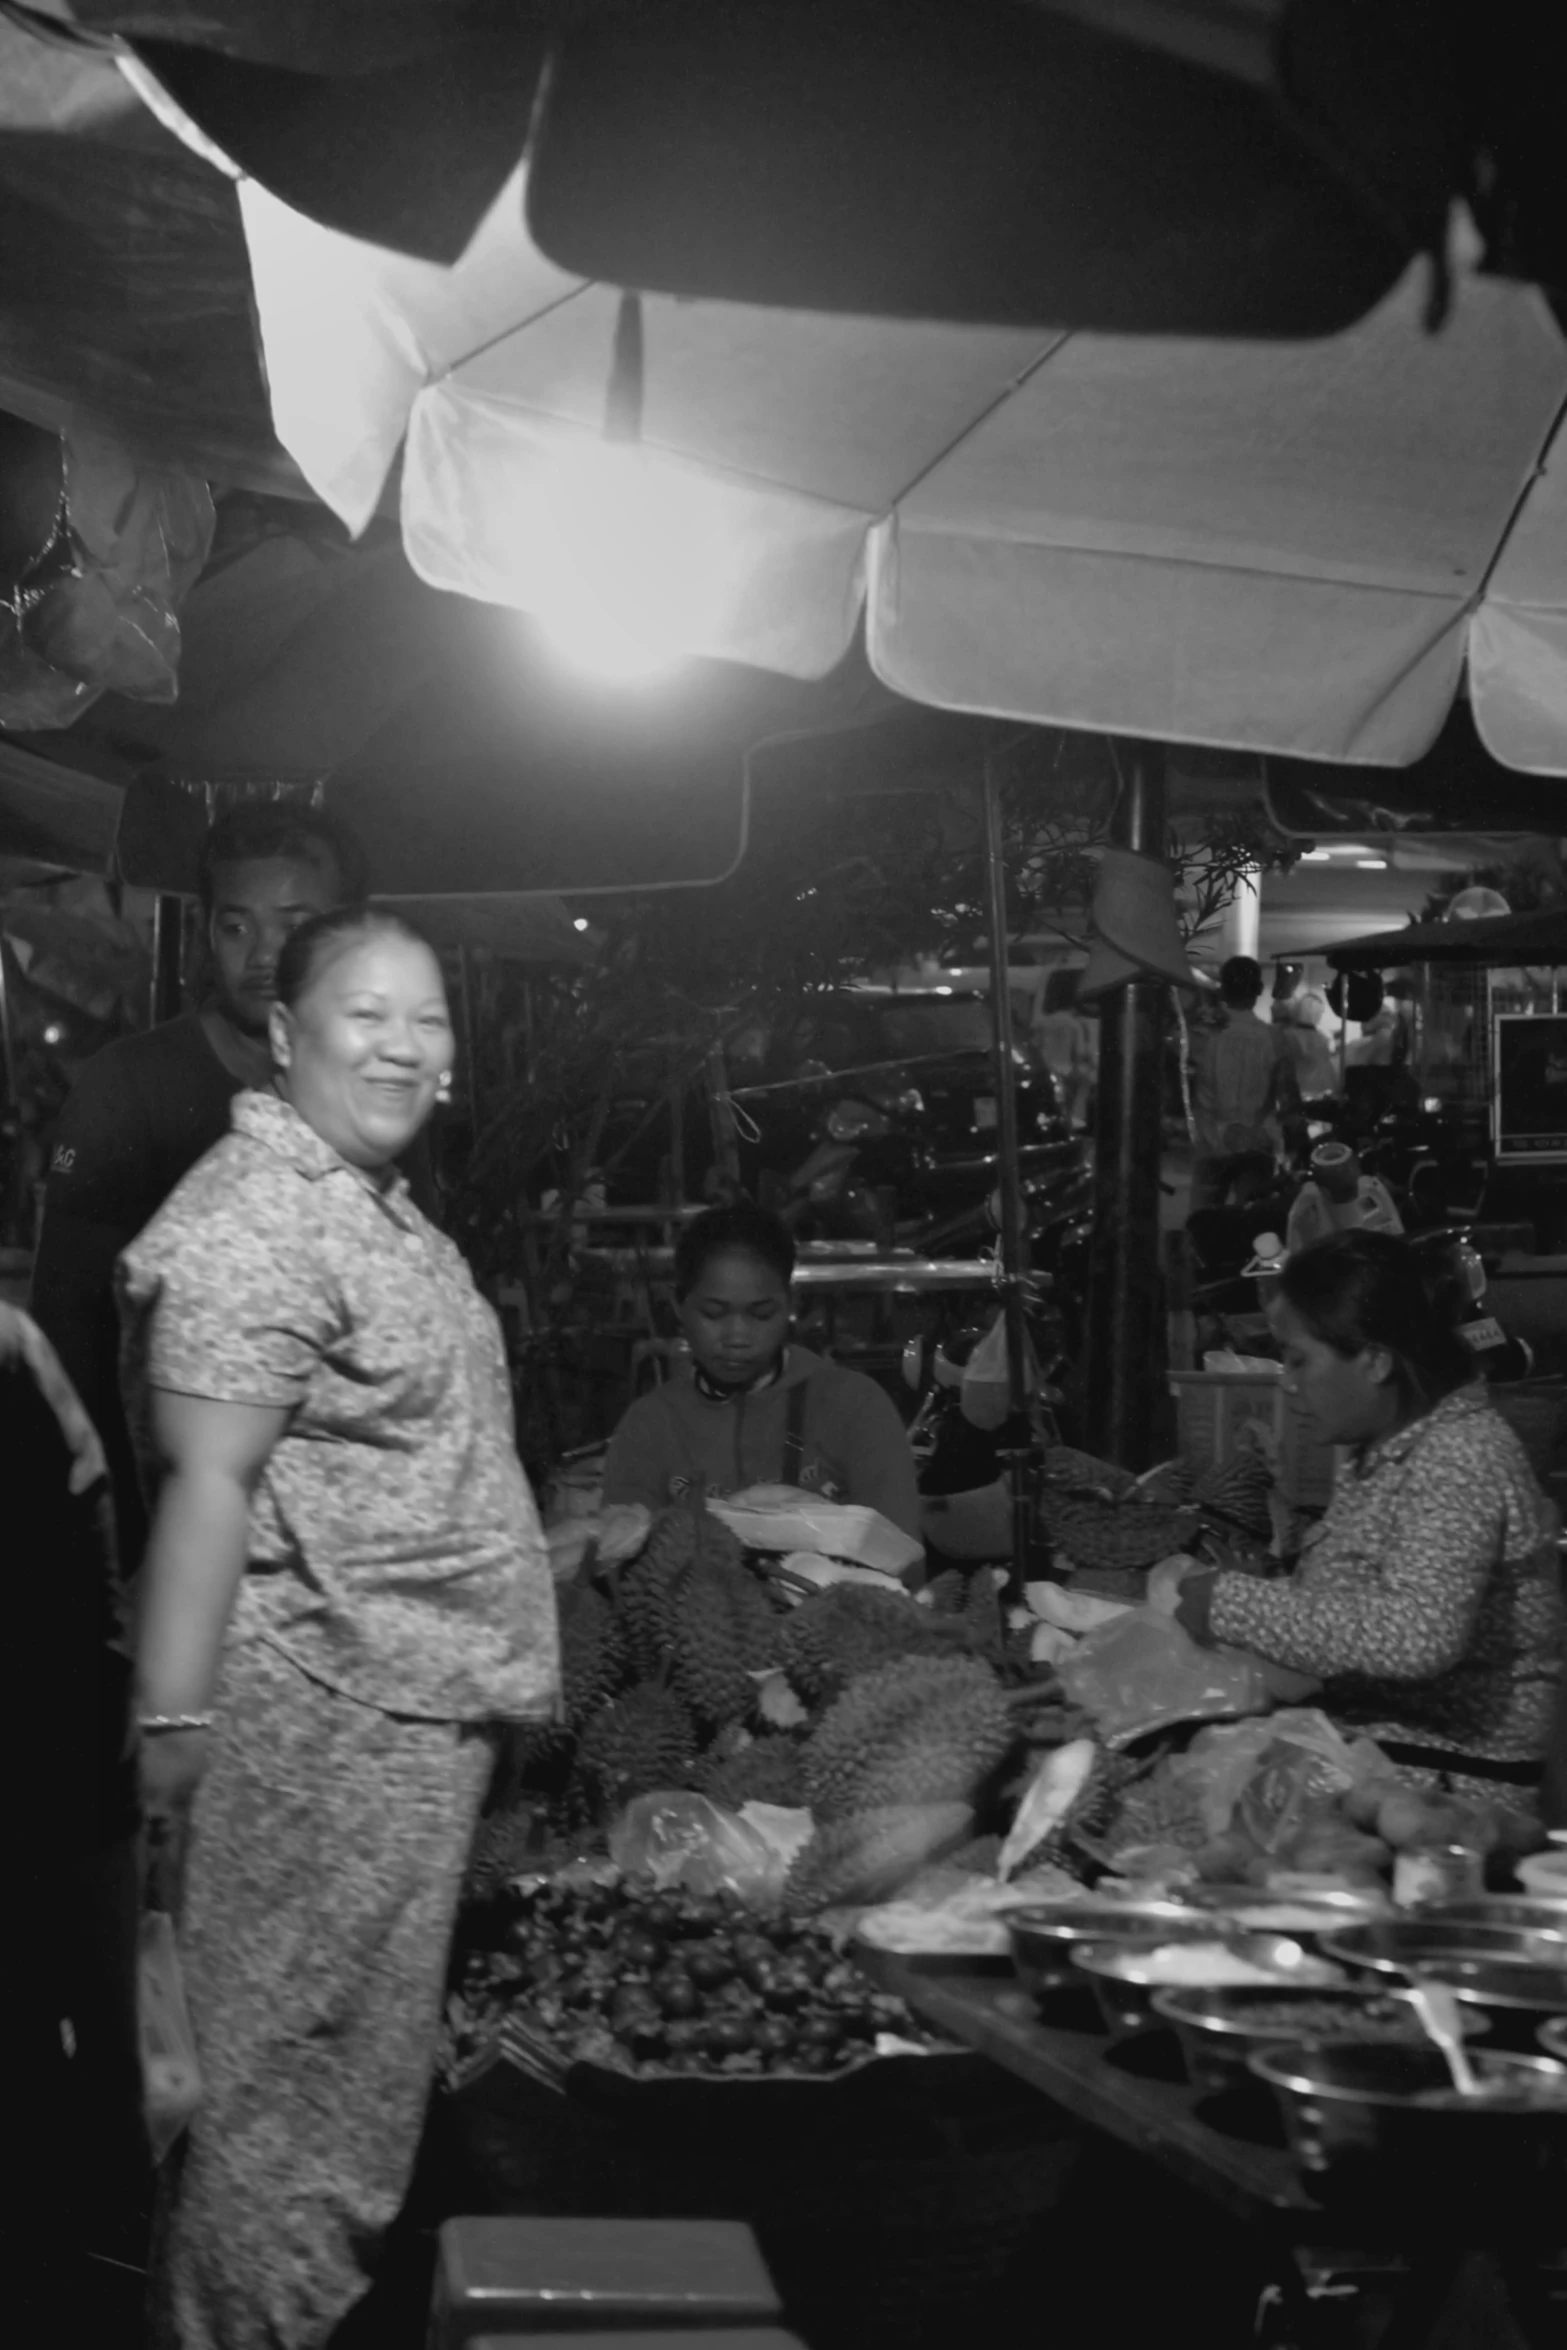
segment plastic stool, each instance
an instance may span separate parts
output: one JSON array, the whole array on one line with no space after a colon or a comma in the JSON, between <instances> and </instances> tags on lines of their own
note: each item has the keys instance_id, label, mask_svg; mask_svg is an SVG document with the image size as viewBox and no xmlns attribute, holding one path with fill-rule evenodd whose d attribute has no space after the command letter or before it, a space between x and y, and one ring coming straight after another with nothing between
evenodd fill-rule
<instances>
[{"instance_id":1,"label":"plastic stool","mask_svg":"<svg viewBox=\"0 0 1567 2350\"><path fill-rule=\"evenodd\" d=\"M762 2327L781 2316L779 2300L750 2228L739 2221L520 2217L462 2217L441 2227L430 2336L433 2350L456 2350L479 2335L701 2328Z\"/></svg>"}]
</instances>

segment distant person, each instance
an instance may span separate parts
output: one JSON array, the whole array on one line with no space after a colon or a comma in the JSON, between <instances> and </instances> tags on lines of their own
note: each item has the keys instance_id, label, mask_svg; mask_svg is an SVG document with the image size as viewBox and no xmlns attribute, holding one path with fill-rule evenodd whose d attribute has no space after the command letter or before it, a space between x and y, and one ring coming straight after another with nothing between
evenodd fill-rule
<instances>
[{"instance_id":1,"label":"distant person","mask_svg":"<svg viewBox=\"0 0 1567 2350\"><path fill-rule=\"evenodd\" d=\"M1402 1059L1403 1030L1399 1010L1392 1001L1386 999L1381 1007L1362 1028L1361 1037L1346 1046L1346 1062L1349 1067L1391 1069Z\"/></svg>"},{"instance_id":2,"label":"distant person","mask_svg":"<svg viewBox=\"0 0 1567 2350\"><path fill-rule=\"evenodd\" d=\"M1093 1025L1076 1006L1080 975L1074 968L1054 969L1047 978L1042 1009L1031 1030L1031 1038L1046 1068L1055 1080L1064 1117L1073 1128L1085 1124L1097 1072L1098 1037Z\"/></svg>"},{"instance_id":3,"label":"distant person","mask_svg":"<svg viewBox=\"0 0 1567 2350\"><path fill-rule=\"evenodd\" d=\"M1192 1210L1225 1206L1233 1189L1252 1190L1271 1175L1281 1135L1281 1122L1299 1117L1300 1093L1287 1031L1257 1017L1255 1007L1264 987L1261 966L1251 957L1235 956L1220 967L1220 1024L1193 1041L1193 1119L1197 1133L1191 1188Z\"/></svg>"},{"instance_id":4,"label":"distant person","mask_svg":"<svg viewBox=\"0 0 1567 2350\"><path fill-rule=\"evenodd\" d=\"M362 900L367 887L367 862L358 841L324 815L296 803L245 802L219 819L201 845L199 886L211 970L202 1008L110 1044L83 1066L55 1128L30 1304L33 1316L53 1345L104 1444L113 1483L123 1566L133 1571L145 1538L145 1523L118 1389L119 1332L113 1292L114 1262L194 1164L229 1133L232 1099L244 1088L265 1089L273 1077L268 1031L279 956L288 937L311 916Z\"/></svg>"},{"instance_id":5,"label":"distant person","mask_svg":"<svg viewBox=\"0 0 1567 2350\"><path fill-rule=\"evenodd\" d=\"M1317 991L1307 990L1294 999L1283 1032L1294 1059L1297 1083L1302 1100L1315 1101L1332 1095L1339 1091L1339 1074L1336 1059L1321 1024L1327 1009L1325 999Z\"/></svg>"}]
</instances>

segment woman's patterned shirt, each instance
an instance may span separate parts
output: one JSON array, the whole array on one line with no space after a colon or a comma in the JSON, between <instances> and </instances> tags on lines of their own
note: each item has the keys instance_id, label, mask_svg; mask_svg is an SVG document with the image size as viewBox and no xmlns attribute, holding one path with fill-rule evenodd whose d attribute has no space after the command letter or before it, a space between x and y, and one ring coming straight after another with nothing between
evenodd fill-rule
<instances>
[{"instance_id":1,"label":"woman's patterned shirt","mask_svg":"<svg viewBox=\"0 0 1567 2350\"><path fill-rule=\"evenodd\" d=\"M149 1388L290 1410L252 1500L248 1559L229 1638L266 1637L312 1677L385 1712L439 1719L538 1718L552 1712L559 1682L554 1590L533 1499L514 1447L512 1404L499 1326L456 1248L416 1209L400 1176L384 1190L339 1157L287 1103L245 1091L234 1101L232 1133L193 1168L119 1260L123 1382L142 1460L156 1474L149 1427Z\"/></svg>"},{"instance_id":2,"label":"woman's patterned shirt","mask_svg":"<svg viewBox=\"0 0 1567 2350\"><path fill-rule=\"evenodd\" d=\"M1349 1461L1292 1577L1278 1582L1222 1573L1213 1586L1212 1637L1324 1680L1326 1705L1339 1719L1389 1737L1501 1760L1532 1759L1545 1750L1555 1687L1563 1668L1563 1605L1554 1508L1542 1495L1518 1439L1477 1387L1444 1398L1430 1413Z\"/></svg>"}]
</instances>

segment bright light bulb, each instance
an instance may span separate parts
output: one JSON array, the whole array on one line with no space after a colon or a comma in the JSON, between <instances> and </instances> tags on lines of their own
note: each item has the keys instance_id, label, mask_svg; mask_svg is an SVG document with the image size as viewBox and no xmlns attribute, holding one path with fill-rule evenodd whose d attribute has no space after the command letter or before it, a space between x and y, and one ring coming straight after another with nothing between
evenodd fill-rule
<instances>
[{"instance_id":1,"label":"bright light bulb","mask_svg":"<svg viewBox=\"0 0 1567 2350\"><path fill-rule=\"evenodd\" d=\"M716 489L698 474L640 446L593 439L551 456L527 488L517 520L520 561L527 579L527 602L555 646L568 660L601 676L628 681L653 677L710 641L723 584Z\"/></svg>"},{"instance_id":2,"label":"bright light bulb","mask_svg":"<svg viewBox=\"0 0 1567 2350\"><path fill-rule=\"evenodd\" d=\"M574 930L580 933L588 930L590 926L587 918L579 917L574 919L573 926Z\"/></svg>"}]
</instances>

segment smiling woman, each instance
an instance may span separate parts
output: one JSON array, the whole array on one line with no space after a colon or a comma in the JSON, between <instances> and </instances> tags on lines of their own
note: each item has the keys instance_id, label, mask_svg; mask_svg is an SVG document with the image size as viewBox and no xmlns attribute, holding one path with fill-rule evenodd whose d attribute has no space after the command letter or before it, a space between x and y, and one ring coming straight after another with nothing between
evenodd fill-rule
<instances>
[{"instance_id":1,"label":"smiling woman","mask_svg":"<svg viewBox=\"0 0 1567 2350\"><path fill-rule=\"evenodd\" d=\"M291 936L278 959L270 1036L280 1091L306 1121L349 1164L371 1172L383 1169L406 1149L425 1123L452 1065L453 1035L440 966L429 944L402 917L380 910L345 910L311 919Z\"/></svg>"},{"instance_id":2,"label":"smiling woman","mask_svg":"<svg viewBox=\"0 0 1567 2350\"><path fill-rule=\"evenodd\" d=\"M315 2350L355 2299L406 2186L430 2082L451 1918L493 1756L486 1725L549 1716L558 1692L558 1642L548 1561L513 1439L510 1389L498 1325L454 1246L423 1217L393 1163L422 1127L453 1057L440 965L401 918L361 908L304 923L279 954L271 1027L279 1090L239 1094L231 1134L192 1169L120 1260L128 1403L155 1509L142 1575L136 1663L143 1814L171 1892L184 1876L179 1942L205 2083L154 2276L159 2339L189 2350Z\"/></svg>"}]
</instances>

